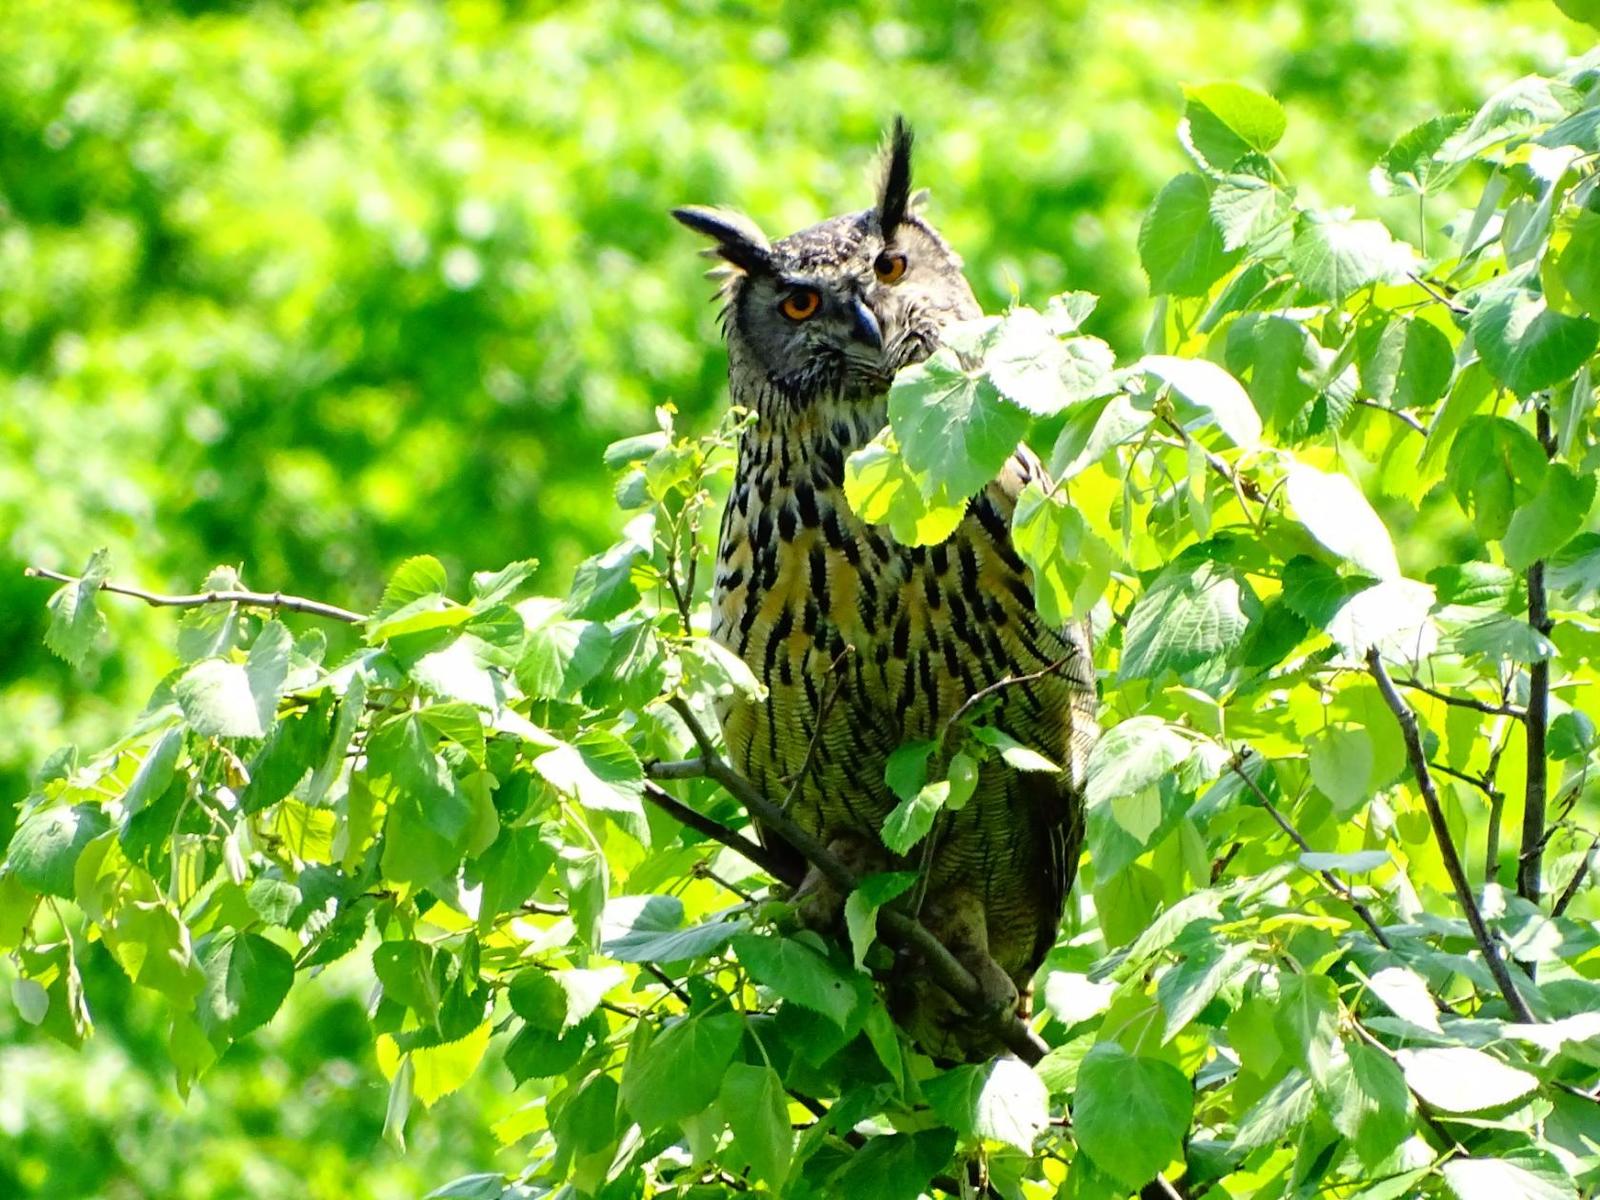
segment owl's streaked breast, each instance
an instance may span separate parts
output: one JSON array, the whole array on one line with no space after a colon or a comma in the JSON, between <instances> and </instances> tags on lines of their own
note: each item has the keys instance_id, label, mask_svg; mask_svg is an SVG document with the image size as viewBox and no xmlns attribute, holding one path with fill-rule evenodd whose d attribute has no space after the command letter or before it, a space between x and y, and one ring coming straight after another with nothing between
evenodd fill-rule
<instances>
[{"instance_id":1,"label":"owl's streaked breast","mask_svg":"<svg viewBox=\"0 0 1600 1200\"><path fill-rule=\"evenodd\" d=\"M958 531L942 546L907 548L855 516L842 496L843 459L882 427L884 401L866 402L828 402L746 433L722 529L715 589L714 637L746 661L770 691L765 703L735 702L724 715L725 737L735 764L771 797L792 797L790 815L826 842L837 833L877 830L898 800L883 781L885 760L903 741L940 738L950 718L970 696L991 683L1056 667L1041 678L1003 688L994 720L1009 733L1066 766L1077 780L1092 732L1093 678L1082 636L1050 628L1034 612L1030 578L1008 539L1012 498L1034 466L1019 456L1006 469L1017 477L996 482L974 499ZM984 768L975 797L941 832L931 887L958 880L987 891L990 877L1031 880L1037 885L986 896L995 959L1014 972L1037 958L1040 912L1056 920L1074 869L1079 834L1077 812L1064 810L1058 791L994 763ZM996 855L1011 869L999 873Z\"/></svg>"}]
</instances>

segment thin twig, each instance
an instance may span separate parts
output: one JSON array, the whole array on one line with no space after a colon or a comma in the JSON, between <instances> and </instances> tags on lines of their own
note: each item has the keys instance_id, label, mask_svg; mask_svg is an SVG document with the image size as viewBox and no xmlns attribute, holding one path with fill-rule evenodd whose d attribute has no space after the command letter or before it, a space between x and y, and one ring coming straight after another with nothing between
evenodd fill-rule
<instances>
[{"instance_id":1,"label":"thin twig","mask_svg":"<svg viewBox=\"0 0 1600 1200\"><path fill-rule=\"evenodd\" d=\"M1401 422L1419 434L1426 436L1427 428L1415 417L1405 411L1391 407L1369 398L1357 398L1356 403L1385 413Z\"/></svg>"},{"instance_id":2,"label":"thin twig","mask_svg":"<svg viewBox=\"0 0 1600 1200\"><path fill-rule=\"evenodd\" d=\"M1253 501L1262 502L1264 498L1259 485L1252 479L1235 471L1218 455L1202 446L1202 452L1209 467L1238 491ZM1163 415L1163 421L1187 446L1193 439L1181 424L1170 416Z\"/></svg>"},{"instance_id":3,"label":"thin twig","mask_svg":"<svg viewBox=\"0 0 1600 1200\"><path fill-rule=\"evenodd\" d=\"M995 1012L986 1004L982 988L971 973L932 932L917 920L887 908L879 913L879 927L891 942L898 942L918 953L931 979L960 1003L985 1028L1014 1053L1030 1064L1038 1062L1049 1049L1030 1026L1011 1011ZM718 755L713 741L684 697L673 696L666 701L685 723L700 752L703 773L724 786L755 819L792 847L844 894L853 891L858 883L854 873L829 852L817 837L795 823L751 782ZM747 844L747 839L727 832ZM742 847L723 841L742 852Z\"/></svg>"},{"instance_id":4,"label":"thin twig","mask_svg":"<svg viewBox=\"0 0 1600 1200\"><path fill-rule=\"evenodd\" d=\"M1409 277L1435 300L1444 305L1453 313L1459 315L1468 315L1470 310L1456 302L1419 274L1412 272L1408 272Z\"/></svg>"},{"instance_id":5,"label":"thin twig","mask_svg":"<svg viewBox=\"0 0 1600 1200\"><path fill-rule=\"evenodd\" d=\"M976 706L991 696L1008 687L1030 684L1058 671L1070 661L1078 651L1074 650L1030 674L1006 676L976 691L955 710L942 729L940 743L944 744L960 721Z\"/></svg>"},{"instance_id":6,"label":"thin twig","mask_svg":"<svg viewBox=\"0 0 1600 1200\"><path fill-rule=\"evenodd\" d=\"M1600 834L1594 834L1588 849L1584 853L1576 871L1552 908L1552 918L1561 917L1577 894L1585 877L1589 874L1591 860L1597 846L1600 846Z\"/></svg>"},{"instance_id":7,"label":"thin twig","mask_svg":"<svg viewBox=\"0 0 1600 1200\"><path fill-rule=\"evenodd\" d=\"M159 594L103 580L98 586L99 590L140 600L150 606L190 608L216 604L237 604L316 616L359 625L367 620L366 616L334 605L293 595L230 590L178 595ZM82 578L42 568L29 566L24 571L24 576L72 584L83 583Z\"/></svg>"},{"instance_id":8,"label":"thin twig","mask_svg":"<svg viewBox=\"0 0 1600 1200\"><path fill-rule=\"evenodd\" d=\"M669 992L687 1006L692 1003L692 999L688 992L666 974L654 963L646 961L640 964L643 968L667 988Z\"/></svg>"},{"instance_id":9,"label":"thin twig","mask_svg":"<svg viewBox=\"0 0 1600 1200\"><path fill-rule=\"evenodd\" d=\"M1445 692L1431 687L1412 677L1400 677L1394 681L1402 686L1425 694L1448 705L1469 709L1488 715L1509 716L1522 719L1525 711L1516 706L1504 703L1496 704L1480 700L1474 697Z\"/></svg>"},{"instance_id":10,"label":"thin twig","mask_svg":"<svg viewBox=\"0 0 1600 1200\"><path fill-rule=\"evenodd\" d=\"M1393 949L1392 945L1366 904L1355 896L1353 889L1330 870L1322 869L1313 871L1338 898L1351 907L1383 949ZM1246 750L1234 755L1229 766L1250 789L1267 812L1303 853L1312 853L1310 845L1272 801L1258 783L1243 770L1243 756Z\"/></svg>"},{"instance_id":11,"label":"thin twig","mask_svg":"<svg viewBox=\"0 0 1600 1200\"><path fill-rule=\"evenodd\" d=\"M819 706L814 730L801 766L789 782L789 790L782 803L784 811L789 811L798 795L805 779L819 750L825 725L832 709L843 689L844 679L842 672L845 662L855 651L854 645L846 645L833 660L826 675L827 687Z\"/></svg>"},{"instance_id":12,"label":"thin twig","mask_svg":"<svg viewBox=\"0 0 1600 1200\"><path fill-rule=\"evenodd\" d=\"M1367 651L1368 668L1401 729L1409 763L1421 794L1448 874L1474 937L1508 1007L1517 1020L1526 1023L1535 1023L1536 1019L1515 985L1497 946L1487 928L1449 831L1422 744L1416 716L1399 692L1383 664L1376 647Z\"/></svg>"}]
</instances>

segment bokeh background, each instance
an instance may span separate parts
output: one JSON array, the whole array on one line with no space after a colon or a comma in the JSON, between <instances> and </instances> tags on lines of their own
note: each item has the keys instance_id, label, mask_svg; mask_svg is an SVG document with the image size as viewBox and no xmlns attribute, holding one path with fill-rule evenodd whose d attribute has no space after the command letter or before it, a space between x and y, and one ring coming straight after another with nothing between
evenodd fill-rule
<instances>
[{"instance_id":1,"label":"bokeh background","mask_svg":"<svg viewBox=\"0 0 1600 1200\"><path fill-rule=\"evenodd\" d=\"M117 606L103 656L74 673L42 649L44 586L21 577L27 563L69 569L109 545L119 580L185 591L217 563L241 565L247 582L363 608L404 556L433 552L456 573L535 555L558 593L573 562L609 541L617 523L599 453L607 441L651 427L651 406L671 401L698 427L723 403L722 360L697 245L664 214L682 201L736 203L775 235L868 201L875 144L892 113L905 112L919 130L918 182L933 189L930 215L962 253L987 308L1081 287L1104 297L1090 327L1127 356L1138 349L1149 306L1135 244L1142 208L1184 161L1174 134L1183 84L1237 79L1273 92L1291 115L1278 158L1304 192L1414 225L1369 190L1366 170L1396 135L1421 118L1477 105L1495 87L1590 47L1594 38L1545 0L1177 0L787 3L241 3L0 1L0 844L44 754L71 740L93 749L170 668L171 614ZM515 1131L517 1100L508 1081L486 1075L414 1124L406 1157L380 1142L385 1092L367 1046L358 980L333 973L211 1073L185 1105L153 1064L156 1030L106 957L90 953L86 984L100 1033L81 1055L23 1041L11 1006L0 1003L0 1195L66 1197L417 1196L456 1173L517 1166L493 1131Z\"/></svg>"}]
</instances>

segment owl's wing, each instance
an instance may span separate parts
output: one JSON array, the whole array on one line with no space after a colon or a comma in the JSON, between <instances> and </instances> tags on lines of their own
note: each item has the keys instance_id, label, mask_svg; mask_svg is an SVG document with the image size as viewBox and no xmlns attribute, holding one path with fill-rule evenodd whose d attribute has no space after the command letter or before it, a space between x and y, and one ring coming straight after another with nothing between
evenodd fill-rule
<instances>
[{"instance_id":1,"label":"owl's wing","mask_svg":"<svg viewBox=\"0 0 1600 1200\"><path fill-rule=\"evenodd\" d=\"M996 577L984 583L1007 600L1008 613L997 634L1010 638L1015 663L1059 663L1059 667L1031 684L1039 704L1015 707L1008 715L1009 732L1062 765L1064 774L1018 773L1011 784L1026 800L1019 808L1048 852L1039 865L1043 878L1023 882L1035 899L1034 967L1051 949L1076 871L1084 836L1083 785L1088 752L1098 734L1096 680L1093 664L1091 632L1087 622L1071 622L1063 627L1048 626L1032 607L1033 578L1010 544L1010 522L1021 492L1032 481L1048 488L1051 482L1038 458L1025 446L1018 449L978 501L980 521L997 548L992 562Z\"/></svg>"}]
</instances>

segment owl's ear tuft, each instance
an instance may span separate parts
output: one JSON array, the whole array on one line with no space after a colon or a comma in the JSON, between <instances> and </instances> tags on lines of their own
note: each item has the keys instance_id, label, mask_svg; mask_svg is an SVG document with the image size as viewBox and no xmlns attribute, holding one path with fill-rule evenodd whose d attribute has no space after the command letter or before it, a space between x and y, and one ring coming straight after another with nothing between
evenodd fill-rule
<instances>
[{"instance_id":1,"label":"owl's ear tuft","mask_svg":"<svg viewBox=\"0 0 1600 1200\"><path fill-rule=\"evenodd\" d=\"M766 236L750 218L731 210L699 206L685 206L672 210L672 216L686 227L712 239L716 244L705 252L723 259L747 273L756 273L771 268L771 247Z\"/></svg>"},{"instance_id":2,"label":"owl's ear tuft","mask_svg":"<svg viewBox=\"0 0 1600 1200\"><path fill-rule=\"evenodd\" d=\"M905 218L912 200L910 193L913 132L902 115L896 115L887 143L883 178L878 204L879 231L885 240L889 240Z\"/></svg>"}]
</instances>

